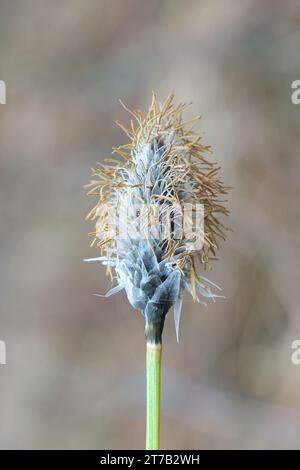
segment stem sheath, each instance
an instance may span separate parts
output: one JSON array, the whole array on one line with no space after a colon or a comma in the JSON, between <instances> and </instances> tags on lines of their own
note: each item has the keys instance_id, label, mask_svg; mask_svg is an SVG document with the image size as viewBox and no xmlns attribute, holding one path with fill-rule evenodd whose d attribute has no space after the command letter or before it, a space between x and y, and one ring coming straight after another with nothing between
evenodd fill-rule
<instances>
[{"instance_id":1,"label":"stem sheath","mask_svg":"<svg viewBox=\"0 0 300 470\"><path fill-rule=\"evenodd\" d=\"M146 355L146 364L147 386L147 405L146 428L146 450L158 450L160 443L160 388L161 366L161 354L162 348L161 344L151 343L147 342Z\"/></svg>"}]
</instances>

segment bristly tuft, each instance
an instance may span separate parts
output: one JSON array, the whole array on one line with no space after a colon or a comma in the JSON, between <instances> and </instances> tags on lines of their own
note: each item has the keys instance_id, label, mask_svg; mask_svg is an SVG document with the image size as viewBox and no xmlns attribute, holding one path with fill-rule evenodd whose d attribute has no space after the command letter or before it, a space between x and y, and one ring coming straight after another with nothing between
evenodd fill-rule
<instances>
[{"instance_id":1,"label":"bristly tuft","mask_svg":"<svg viewBox=\"0 0 300 470\"><path fill-rule=\"evenodd\" d=\"M98 197L98 202L86 218L96 221L93 244L97 243L102 255L91 260L100 260L107 268L107 272L118 284L106 294L113 294L124 288L132 306L142 311L145 318L147 342L160 343L166 313L173 305L177 339L178 335L183 290L187 289L196 301L204 303L200 298L216 299L215 289L221 290L201 273L216 256L220 239L225 239L225 227L219 218L229 213L222 199L228 190L219 177L219 165L209 160L211 149L201 143L202 137L193 130L200 117L184 122L181 116L188 104L173 104L174 94L170 95L163 104L159 104L154 94L147 115L138 110L131 111L122 104L132 117L129 128L117 123L129 139L128 143L112 149L120 158L106 159L106 163L93 171L93 179L88 186L90 195ZM204 221L201 246L191 242L184 233L176 231L176 227L185 215L184 208L187 204L193 207L202 204L204 211ZM117 212L133 231L138 229L143 236L136 236L136 232L122 236L113 211ZM165 224L159 224L168 213L171 231L165 235Z\"/></svg>"}]
</instances>

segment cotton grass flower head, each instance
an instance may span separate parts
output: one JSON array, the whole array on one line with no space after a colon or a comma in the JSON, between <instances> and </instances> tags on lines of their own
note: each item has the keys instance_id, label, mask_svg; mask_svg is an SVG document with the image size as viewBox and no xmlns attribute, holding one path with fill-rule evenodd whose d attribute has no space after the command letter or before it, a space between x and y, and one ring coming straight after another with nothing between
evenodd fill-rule
<instances>
[{"instance_id":1,"label":"cotton grass flower head","mask_svg":"<svg viewBox=\"0 0 300 470\"><path fill-rule=\"evenodd\" d=\"M204 304L207 299L215 300L220 289L203 274L212 259L216 259L220 239L225 239L225 228L219 217L229 214L222 199L227 191L219 176L220 167L210 159L211 151L209 147L202 144L202 137L193 130L200 117L184 122L182 115L188 104L174 104L174 95L170 94L164 103L159 104L154 94L147 114L137 110L132 111L121 103L130 114L131 120L128 128L117 122L130 141L112 150L119 158L110 158L93 170L93 179L89 185L89 195L98 197L98 201L87 217L95 222L94 242L100 247L100 256L91 260L100 261L107 267L107 272L117 284L105 296L110 295L124 289L131 305L142 312L145 319L145 329L147 341L160 343L165 316L173 305L177 339L182 303L182 293L185 288L195 300ZM182 229L182 220L192 225L197 207L202 207L204 217L192 241ZM195 243L195 237L200 234L202 243ZM125 237L122 228L124 222L126 230Z\"/></svg>"},{"instance_id":2,"label":"cotton grass flower head","mask_svg":"<svg viewBox=\"0 0 300 470\"><path fill-rule=\"evenodd\" d=\"M131 305L142 312L145 320L147 393L146 434L146 449L159 450L160 420L160 388L161 340L166 314L173 306L177 340L182 304L182 294L185 289L193 296L194 300L203 303L221 296L216 293L221 289L202 274L212 259L216 259L220 239L225 239L225 227L220 219L228 214L223 199L227 191L219 176L220 167L210 160L210 148L202 144L202 137L193 130L200 117L184 122L182 116L187 104L174 104L174 94L170 95L163 104L158 103L154 94L147 115L138 110L132 111L121 103L131 116L130 127L118 123L130 141L112 150L119 158L110 158L93 171L93 179L89 185L89 195L98 197L98 201L87 217L95 222L92 244L97 244L100 249L100 256L87 261L99 261L106 266L107 273L116 284L105 296L109 296L124 289Z\"/></svg>"}]
</instances>

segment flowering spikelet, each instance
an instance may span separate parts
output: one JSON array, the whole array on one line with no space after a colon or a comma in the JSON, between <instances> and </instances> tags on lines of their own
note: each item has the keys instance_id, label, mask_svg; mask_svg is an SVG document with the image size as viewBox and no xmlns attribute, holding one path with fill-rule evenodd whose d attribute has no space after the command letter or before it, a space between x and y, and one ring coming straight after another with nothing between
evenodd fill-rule
<instances>
[{"instance_id":1,"label":"flowering spikelet","mask_svg":"<svg viewBox=\"0 0 300 470\"><path fill-rule=\"evenodd\" d=\"M91 260L100 260L107 268L107 273L118 283L105 296L111 295L125 288L131 306L141 310L145 318L147 341L160 342L166 313L173 305L177 339L181 309L183 289L187 289L196 301L204 303L202 299L219 297L213 291L221 289L201 274L211 259L216 259L219 239L225 239L225 228L218 217L229 214L221 199L228 189L223 184L218 174L220 167L209 160L210 148L201 143L202 137L192 130L200 117L184 122L181 115L188 104L174 105L172 93L163 104L159 104L154 94L147 115L138 110L131 111L122 104L132 117L129 129L116 122L129 139L128 143L112 149L120 157L107 159L105 165L99 163L99 168L93 170L93 179L88 186L90 195L98 197L98 202L86 218L96 221L93 244L97 243L102 255ZM184 217L192 224L195 208L200 205L204 211L204 224L198 228L202 236L201 246L178 229ZM131 230L121 237L121 228L116 223L116 213ZM188 217L185 210L186 206L193 207ZM166 219L169 223L170 231L166 233Z\"/></svg>"}]
</instances>

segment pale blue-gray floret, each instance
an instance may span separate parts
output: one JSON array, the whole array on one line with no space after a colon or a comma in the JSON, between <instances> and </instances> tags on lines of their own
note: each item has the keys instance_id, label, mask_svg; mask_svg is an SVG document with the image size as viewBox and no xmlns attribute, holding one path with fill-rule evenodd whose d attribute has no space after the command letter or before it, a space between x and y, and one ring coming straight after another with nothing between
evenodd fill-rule
<instances>
[{"instance_id":1,"label":"pale blue-gray floret","mask_svg":"<svg viewBox=\"0 0 300 470\"><path fill-rule=\"evenodd\" d=\"M149 239L137 238L116 239L115 246L112 250L110 257L103 256L92 260L98 260L115 268L117 285L106 294L106 297L124 289L131 305L142 312L146 322L163 322L168 311L173 305L177 340L182 302L182 293L185 288L192 294L192 289L187 270L179 270L175 262L182 252L178 249L171 260L165 257L167 242L152 236L150 227ZM172 191L172 180L175 176L174 171L168 164L168 159L163 158L175 138L172 132L162 140L154 139L151 144L145 143L133 151L134 167L120 170L120 175L128 187L117 188L111 201L112 206L116 205L119 195L128 202L141 199L148 204L153 204L157 196L169 197ZM196 286L197 291L204 297L213 299L217 296L212 292L211 287L219 288L203 276L198 275L203 284ZM178 183L177 192L182 203L192 198L192 181L186 180ZM168 202L161 202L161 209L165 208ZM140 187L131 187L138 184Z\"/></svg>"}]
</instances>

